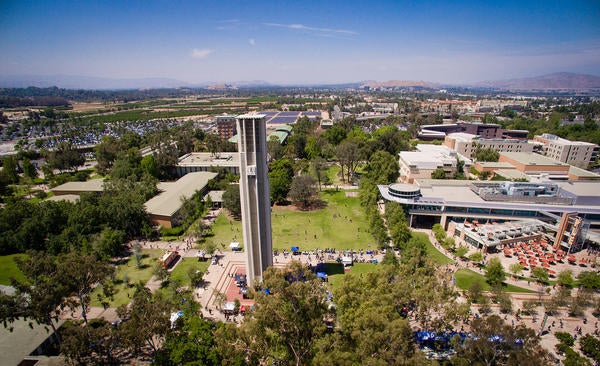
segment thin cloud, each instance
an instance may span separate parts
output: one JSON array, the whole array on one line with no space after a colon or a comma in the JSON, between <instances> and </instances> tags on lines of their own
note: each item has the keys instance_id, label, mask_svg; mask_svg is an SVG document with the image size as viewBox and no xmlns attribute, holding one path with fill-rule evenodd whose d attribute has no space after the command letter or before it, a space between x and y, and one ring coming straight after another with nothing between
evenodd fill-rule
<instances>
[{"instance_id":1,"label":"thin cloud","mask_svg":"<svg viewBox=\"0 0 600 366\"><path fill-rule=\"evenodd\" d=\"M255 39L249 39L248 42L251 46L255 46L256 44L256 43Z\"/></svg>"},{"instance_id":2,"label":"thin cloud","mask_svg":"<svg viewBox=\"0 0 600 366\"><path fill-rule=\"evenodd\" d=\"M289 29L305 31L310 32L323 34L338 35L357 35L358 33L352 30L340 29L325 28L317 27L312 27L301 24L292 24L270 23L263 23L264 25L272 27L288 28Z\"/></svg>"},{"instance_id":3,"label":"thin cloud","mask_svg":"<svg viewBox=\"0 0 600 366\"><path fill-rule=\"evenodd\" d=\"M192 52L191 56L196 59L203 59L207 57L212 53L213 53L213 50L207 49L193 49Z\"/></svg>"}]
</instances>

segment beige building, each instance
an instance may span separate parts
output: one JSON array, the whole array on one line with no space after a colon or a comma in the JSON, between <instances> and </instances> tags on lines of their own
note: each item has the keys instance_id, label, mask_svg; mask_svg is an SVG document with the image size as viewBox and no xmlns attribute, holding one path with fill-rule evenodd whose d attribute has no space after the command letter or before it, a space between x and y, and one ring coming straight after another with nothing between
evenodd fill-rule
<instances>
[{"instance_id":1,"label":"beige building","mask_svg":"<svg viewBox=\"0 0 600 366\"><path fill-rule=\"evenodd\" d=\"M197 192L203 196L206 194L208 182L216 177L218 173L206 172L189 173L175 182L163 182L159 183L158 188L162 192L145 203L145 207L150 217L151 222L155 225L160 225L166 228L170 228L177 225L178 214L183 202L182 200L191 198Z\"/></svg>"},{"instance_id":2,"label":"beige building","mask_svg":"<svg viewBox=\"0 0 600 366\"><path fill-rule=\"evenodd\" d=\"M599 147L598 145L592 143L577 141L572 141L564 139L552 134L544 133L544 134L535 136L533 141L543 144L543 150L546 156L555 160L582 168L586 168L598 157Z\"/></svg>"},{"instance_id":3,"label":"beige building","mask_svg":"<svg viewBox=\"0 0 600 366\"><path fill-rule=\"evenodd\" d=\"M400 181L411 183L416 179L430 179L432 172L441 167L445 172L447 177L451 178L453 174L457 172L458 162L459 159L465 162L464 168L464 172L470 171L471 161L461 156L456 152L445 146L441 146L425 144L420 144L416 147L418 151L402 152L399 153L400 176Z\"/></svg>"},{"instance_id":4,"label":"beige building","mask_svg":"<svg viewBox=\"0 0 600 366\"><path fill-rule=\"evenodd\" d=\"M535 146L524 140L512 139L490 139L482 138L477 135L466 133L459 133L451 133L446 136L444 141L444 145L451 149L456 151L457 153L470 159L475 151L477 145L480 145L482 149L491 148L499 152L517 152L532 153Z\"/></svg>"}]
</instances>

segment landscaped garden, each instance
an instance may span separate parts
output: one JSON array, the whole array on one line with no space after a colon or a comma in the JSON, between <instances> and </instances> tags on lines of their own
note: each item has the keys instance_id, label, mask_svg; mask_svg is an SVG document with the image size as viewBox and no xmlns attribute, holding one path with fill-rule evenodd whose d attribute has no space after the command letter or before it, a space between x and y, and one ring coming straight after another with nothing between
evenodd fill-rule
<instances>
[{"instance_id":1,"label":"landscaped garden","mask_svg":"<svg viewBox=\"0 0 600 366\"><path fill-rule=\"evenodd\" d=\"M110 301L110 306L117 306L129 303L135 291L135 284L140 283L145 284L152 276L155 267L160 257L164 254L164 250L158 249L141 249L141 258L139 267L134 254L124 263L118 266L115 273L114 294L113 301ZM100 287L94 290L91 295L91 306L103 306L97 296L102 292Z\"/></svg>"}]
</instances>

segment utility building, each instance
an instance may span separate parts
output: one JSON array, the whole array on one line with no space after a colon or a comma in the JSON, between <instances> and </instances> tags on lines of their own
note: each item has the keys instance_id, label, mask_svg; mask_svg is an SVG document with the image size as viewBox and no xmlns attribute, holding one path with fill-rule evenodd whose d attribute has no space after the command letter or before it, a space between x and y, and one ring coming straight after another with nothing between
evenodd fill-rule
<instances>
[{"instance_id":1,"label":"utility building","mask_svg":"<svg viewBox=\"0 0 600 366\"><path fill-rule=\"evenodd\" d=\"M246 254L246 268L248 285L253 286L255 282L262 281L262 274L267 267L272 266L272 242L270 194L268 176L265 115L259 114L246 114L237 117L238 147L240 158L240 192L243 232L243 236Z\"/></svg>"}]
</instances>

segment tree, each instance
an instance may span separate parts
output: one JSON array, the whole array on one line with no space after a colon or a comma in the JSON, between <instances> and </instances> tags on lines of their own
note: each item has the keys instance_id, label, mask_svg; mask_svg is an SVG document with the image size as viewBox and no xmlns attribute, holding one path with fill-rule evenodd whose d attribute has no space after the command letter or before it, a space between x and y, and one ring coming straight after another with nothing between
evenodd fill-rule
<instances>
[{"instance_id":1,"label":"tree","mask_svg":"<svg viewBox=\"0 0 600 366\"><path fill-rule=\"evenodd\" d=\"M62 142L57 145L55 150L51 152L48 160L52 168L62 171L75 170L79 166L83 165L85 161L85 158L83 154L73 146L73 144L69 142Z\"/></svg>"},{"instance_id":2,"label":"tree","mask_svg":"<svg viewBox=\"0 0 600 366\"><path fill-rule=\"evenodd\" d=\"M117 309L117 313L120 318L126 321L121 324L121 335L123 339L123 343L131 349L135 353L140 354L143 346L148 345L155 354L170 328L170 317L171 307L159 293L153 296L148 288L140 287L136 291L129 307L123 305Z\"/></svg>"},{"instance_id":3,"label":"tree","mask_svg":"<svg viewBox=\"0 0 600 366\"><path fill-rule=\"evenodd\" d=\"M546 268L541 267L537 267L532 270L532 276L536 278L539 282L543 283L547 283L549 278L548 271Z\"/></svg>"},{"instance_id":4,"label":"tree","mask_svg":"<svg viewBox=\"0 0 600 366\"><path fill-rule=\"evenodd\" d=\"M185 315L178 319L178 325L175 330L168 333L161 349L157 354L154 360L154 364L167 366L176 365L216 365L221 364L221 357L216 347L215 334L217 327L216 323L211 321L206 320L196 315Z\"/></svg>"},{"instance_id":5,"label":"tree","mask_svg":"<svg viewBox=\"0 0 600 366\"><path fill-rule=\"evenodd\" d=\"M485 276L486 280L489 284L493 286L493 285L500 284L506 280L506 274L504 270L503 266L501 262L498 258L493 258L488 261L486 267L486 271Z\"/></svg>"},{"instance_id":6,"label":"tree","mask_svg":"<svg viewBox=\"0 0 600 366\"><path fill-rule=\"evenodd\" d=\"M18 183L19 179L18 173L17 168L18 170L18 164L16 156L9 156L4 157L2 161L2 166L3 168L1 172L7 184L13 184Z\"/></svg>"},{"instance_id":7,"label":"tree","mask_svg":"<svg viewBox=\"0 0 600 366\"><path fill-rule=\"evenodd\" d=\"M525 364L534 366L551 364L551 359L549 353L541 347L539 338L533 330L520 325L514 328L504 323L502 319L496 315L474 319L471 325L473 336L467 339L462 347L457 347L457 354L454 360L457 364L505 365L512 365Z\"/></svg>"},{"instance_id":8,"label":"tree","mask_svg":"<svg viewBox=\"0 0 600 366\"><path fill-rule=\"evenodd\" d=\"M96 157L98 171L102 174L105 174L109 172L118 154L122 149L120 142L117 138L111 135L104 135L99 143L95 146L94 150Z\"/></svg>"},{"instance_id":9,"label":"tree","mask_svg":"<svg viewBox=\"0 0 600 366\"><path fill-rule=\"evenodd\" d=\"M471 261L478 263L480 263L483 259L483 255L481 251L477 251L473 253L468 257Z\"/></svg>"},{"instance_id":10,"label":"tree","mask_svg":"<svg viewBox=\"0 0 600 366\"><path fill-rule=\"evenodd\" d=\"M446 179L446 175L445 171L441 168L436 168L431 174L431 179Z\"/></svg>"},{"instance_id":11,"label":"tree","mask_svg":"<svg viewBox=\"0 0 600 366\"><path fill-rule=\"evenodd\" d=\"M524 267L519 263L514 263L509 266L510 273L511 272L515 277L517 276L523 271Z\"/></svg>"},{"instance_id":12,"label":"tree","mask_svg":"<svg viewBox=\"0 0 600 366\"><path fill-rule=\"evenodd\" d=\"M23 159L21 164L24 176L28 178L33 180L33 179L37 178L37 171L35 167L31 162L29 158L25 157Z\"/></svg>"},{"instance_id":13,"label":"tree","mask_svg":"<svg viewBox=\"0 0 600 366\"><path fill-rule=\"evenodd\" d=\"M279 160L276 160L271 163L269 171L269 180L271 196L271 200L274 202L281 203L285 202L291 187L294 170L292 162L286 159Z\"/></svg>"},{"instance_id":14,"label":"tree","mask_svg":"<svg viewBox=\"0 0 600 366\"><path fill-rule=\"evenodd\" d=\"M80 306L82 310L82 318L87 325L87 311L90 301L90 294L94 287L114 272L114 268L107 263L99 261L93 255L86 255L76 252L72 252L65 255L60 256L58 260L61 280L70 291L76 301L70 301L71 309Z\"/></svg>"},{"instance_id":15,"label":"tree","mask_svg":"<svg viewBox=\"0 0 600 366\"><path fill-rule=\"evenodd\" d=\"M260 292L255 295L255 309L249 315L241 326L240 332L243 345L249 354L254 354L261 360L261 364L276 363L298 365L309 364L313 354L315 341L326 329L323 319L327 312L326 299L327 293L325 288L310 270L298 262L293 262L284 270L271 267L265 271L262 287L270 289L269 295Z\"/></svg>"},{"instance_id":16,"label":"tree","mask_svg":"<svg viewBox=\"0 0 600 366\"><path fill-rule=\"evenodd\" d=\"M153 155L149 154L150 155L145 156L141 159L140 163L142 170L148 174L153 177L158 178L160 173L156 163L156 161Z\"/></svg>"},{"instance_id":17,"label":"tree","mask_svg":"<svg viewBox=\"0 0 600 366\"><path fill-rule=\"evenodd\" d=\"M398 159L386 151L380 150L371 155L366 169L366 177L371 180L376 184L388 184L394 182L396 182L399 176L399 166Z\"/></svg>"},{"instance_id":18,"label":"tree","mask_svg":"<svg viewBox=\"0 0 600 366\"><path fill-rule=\"evenodd\" d=\"M577 277L580 286L583 287L591 289L600 289L600 274L595 272L589 271L582 271Z\"/></svg>"},{"instance_id":19,"label":"tree","mask_svg":"<svg viewBox=\"0 0 600 366\"><path fill-rule=\"evenodd\" d=\"M350 182L355 168L358 163L359 159L359 154L358 143L354 141L350 140L345 140L336 147L335 152L339 162L342 169L342 180ZM344 172L344 168L346 168L346 174L347 180L345 179Z\"/></svg>"},{"instance_id":20,"label":"tree","mask_svg":"<svg viewBox=\"0 0 600 366\"><path fill-rule=\"evenodd\" d=\"M557 278L560 285L565 287L572 288L573 287L575 282L571 271L569 270L566 270L559 272Z\"/></svg>"},{"instance_id":21,"label":"tree","mask_svg":"<svg viewBox=\"0 0 600 366\"><path fill-rule=\"evenodd\" d=\"M462 245L461 245L456 249L455 253L457 257L462 258L467 254L469 250L466 246Z\"/></svg>"},{"instance_id":22,"label":"tree","mask_svg":"<svg viewBox=\"0 0 600 366\"><path fill-rule=\"evenodd\" d=\"M317 181L319 191L321 191L322 184L330 184L331 182L329 177L327 173L328 171L328 166L323 158L318 157L311 161L311 169L312 173Z\"/></svg>"},{"instance_id":23,"label":"tree","mask_svg":"<svg viewBox=\"0 0 600 366\"><path fill-rule=\"evenodd\" d=\"M313 177L309 175L301 175L293 178L289 193L290 198L295 202L299 203L303 209L307 209L314 201L317 194L317 190L315 186L315 181Z\"/></svg>"},{"instance_id":24,"label":"tree","mask_svg":"<svg viewBox=\"0 0 600 366\"><path fill-rule=\"evenodd\" d=\"M480 144L474 142L475 149L472 156L475 160L483 162L497 162L499 159L499 153L491 147L486 148L482 148Z\"/></svg>"},{"instance_id":25,"label":"tree","mask_svg":"<svg viewBox=\"0 0 600 366\"><path fill-rule=\"evenodd\" d=\"M11 280L12 286L16 288L16 293L12 296L0 294L0 315L5 329L11 323L20 318L27 319L46 326L50 326L60 342L61 338L57 332L56 325L59 315L67 305L66 298L70 292L69 288L61 279L62 274L56 262L56 258L41 252L30 252L26 256L15 259L17 266L24 276L24 280Z\"/></svg>"},{"instance_id":26,"label":"tree","mask_svg":"<svg viewBox=\"0 0 600 366\"><path fill-rule=\"evenodd\" d=\"M241 208L240 193L240 189L239 184L229 184L226 189L223 195L223 207L227 209L237 219L241 218Z\"/></svg>"}]
</instances>

